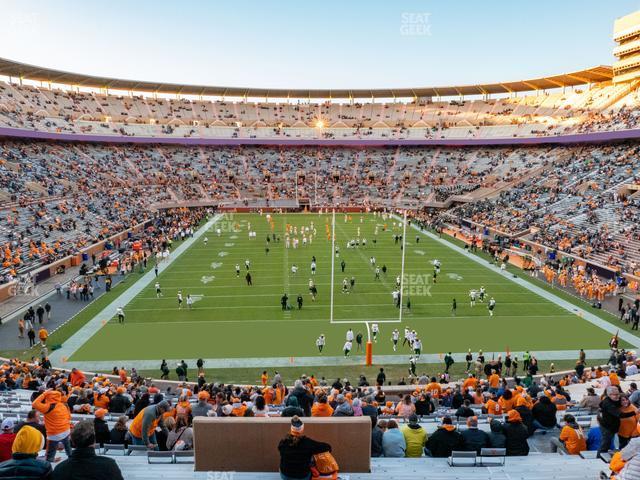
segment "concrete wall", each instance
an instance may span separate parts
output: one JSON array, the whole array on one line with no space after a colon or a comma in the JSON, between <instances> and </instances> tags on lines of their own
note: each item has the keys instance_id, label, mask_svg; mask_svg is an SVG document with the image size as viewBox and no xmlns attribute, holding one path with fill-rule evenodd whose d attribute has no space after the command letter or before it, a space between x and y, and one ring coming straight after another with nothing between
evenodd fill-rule
<instances>
[{"instance_id":1,"label":"concrete wall","mask_svg":"<svg viewBox=\"0 0 640 480\"><path fill-rule=\"evenodd\" d=\"M280 441L289 431L291 418L237 417L195 417L194 426L195 471L204 471L278 472L280 456L277 447ZM352 417L304 418L305 435L315 440L325 442L331 445L333 454L337 461L341 472L370 472L370 455L371 421L369 417Z\"/></svg>"}]
</instances>

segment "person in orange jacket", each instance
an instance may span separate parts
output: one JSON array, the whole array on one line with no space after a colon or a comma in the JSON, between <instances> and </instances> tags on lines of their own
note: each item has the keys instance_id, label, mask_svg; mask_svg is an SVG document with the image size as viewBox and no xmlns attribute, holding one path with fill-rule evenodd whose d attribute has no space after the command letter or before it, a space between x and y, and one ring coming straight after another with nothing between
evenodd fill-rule
<instances>
[{"instance_id":1,"label":"person in orange jacket","mask_svg":"<svg viewBox=\"0 0 640 480\"><path fill-rule=\"evenodd\" d=\"M327 399L327 395L321 394L318 398L317 402L314 403L311 410L312 417L328 417L332 416L334 410L328 402Z\"/></svg>"},{"instance_id":2,"label":"person in orange jacket","mask_svg":"<svg viewBox=\"0 0 640 480\"><path fill-rule=\"evenodd\" d=\"M56 390L47 390L37 397L32 403L32 408L43 414L47 438L46 461L53 462L55 458L55 454L59 443L63 444L67 457L71 456L70 431L71 433L71 416L69 409L61 392Z\"/></svg>"},{"instance_id":3,"label":"person in orange jacket","mask_svg":"<svg viewBox=\"0 0 640 480\"><path fill-rule=\"evenodd\" d=\"M39 339L42 345L46 345L46 342L48 338L48 334L47 330L43 327L39 329L38 335Z\"/></svg>"},{"instance_id":4,"label":"person in orange jacket","mask_svg":"<svg viewBox=\"0 0 640 480\"><path fill-rule=\"evenodd\" d=\"M171 406L168 401L164 400L156 405L154 404L147 407L140 411L131 424L129 428L129 432L132 438L134 445L144 445L151 449L157 450L158 448L156 440L155 431L162 419L163 415L171 410Z\"/></svg>"},{"instance_id":5,"label":"person in orange jacket","mask_svg":"<svg viewBox=\"0 0 640 480\"><path fill-rule=\"evenodd\" d=\"M69 380L71 384L73 387L80 386L86 382L86 378L83 372L75 368L73 368L69 376Z\"/></svg>"}]
</instances>

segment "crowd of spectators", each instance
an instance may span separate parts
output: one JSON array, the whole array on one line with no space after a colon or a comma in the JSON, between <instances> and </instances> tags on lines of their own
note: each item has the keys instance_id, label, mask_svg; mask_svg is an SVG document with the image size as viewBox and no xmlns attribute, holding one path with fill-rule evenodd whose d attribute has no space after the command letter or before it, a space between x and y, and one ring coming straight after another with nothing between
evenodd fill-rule
<instances>
[{"instance_id":1,"label":"crowd of spectators","mask_svg":"<svg viewBox=\"0 0 640 480\"><path fill-rule=\"evenodd\" d=\"M248 138L273 137L334 139L339 138L456 138L542 136L608 129L632 128L635 124L633 108L620 108L615 105L619 96L634 96L625 87L604 84L565 92L534 93L495 99L449 100L417 99L406 102L345 102L329 101L265 102L167 98L135 95L126 96L0 83L0 124L16 128L41 130L62 133L94 133L125 136L159 136Z\"/></svg>"}]
</instances>

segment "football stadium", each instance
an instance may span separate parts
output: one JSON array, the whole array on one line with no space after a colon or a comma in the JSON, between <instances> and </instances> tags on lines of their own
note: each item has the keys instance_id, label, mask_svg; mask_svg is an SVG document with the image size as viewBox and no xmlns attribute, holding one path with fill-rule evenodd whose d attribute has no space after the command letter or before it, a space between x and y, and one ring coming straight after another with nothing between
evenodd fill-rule
<instances>
[{"instance_id":1,"label":"football stadium","mask_svg":"<svg viewBox=\"0 0 640 480\"><path fill-rule=\"evenodd\" d=\"M301 7L288 2L199 3L201 18L184 17L180 7L159 1L153 10L127 3L128 16L112 5L98 20L98 6L68 0L67 13L26 2L7 6L0 65L0 478L25 479L454 479L459 478L640 479L640 44L640 14L633 2L555 5L538 17L549 20L548 31L531 41L509 14L527 15L529 7L489 1L490 17L472 7L461 23L484 49L497 36L479 27L502 28L512 44L481 61L448 23L459 14L452 6L406 2ZM333 22L336 38L293 40L308 15L319 25ZM93 49L105 27L123 31L99 56ZM432 63L401 70L401 61L418 56ZM74 20L78 30L59 32L60 21ZM161 56L143 58L147 41ZM163 37L167 24L184 36ZM582 37L562 48L562 35ZM359 34L344 18L360 18ZM368 79L388 84L371 89ZM501 74L524 80L499 81ZM346 51L357 40L359 53Z\"/></svg>"}]
</instances>

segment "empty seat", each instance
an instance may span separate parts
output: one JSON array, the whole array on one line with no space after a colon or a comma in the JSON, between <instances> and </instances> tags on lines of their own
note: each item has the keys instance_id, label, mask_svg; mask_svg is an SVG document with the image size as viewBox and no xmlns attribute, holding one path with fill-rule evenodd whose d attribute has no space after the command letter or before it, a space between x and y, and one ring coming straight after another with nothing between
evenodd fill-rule
<instances>
[{"instance_id":1,"label":"empty seat","mask_svg":"<svg viewBox=\"0 0 640 480\"><path fill-rule=\"evenodd\" d=\"M482 448L480 452L480 466L501 466L505 464L506 456L506 448Z\"/></svg>"},{"instance_id":2,"label":"empty seat","mask_svg":"<svg viewBox=\"0 0 640 480\"><path fill-rule=\"evenodd\" d=\"M477 462L477 456L476 452L458 451L452 451L451 455L448 459L448 463L450 467L459 466L476 466Z\"/></svg>"},{"instance_id":3,"label":"empty seat","mask_svg":"<svg viewBox=\"0 0 640 480\"><path fill-rule=\"evenodd\" d=\"M119 453L123 455L125 455L125 445L123 444L105 444L103 448L103 454L107 455L109 451Z\"/></svg>"},{"instance_id":4,"label":"empty seat","mask_svg":"<svg viewBox=\"0 0 640 480\"><path fill-rule=\"evenodd\" d=\"M147 453L148 464L157 463L174 463L174 457L173 452L169 451L153 451L149 450Z\"/></svg>"}]
</instances>

